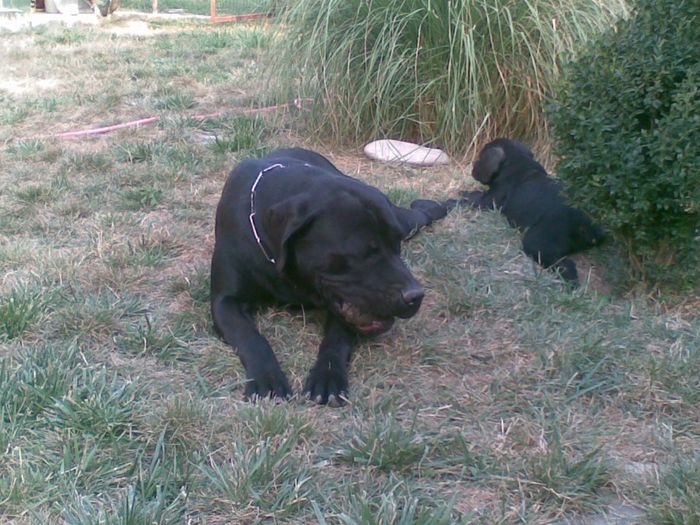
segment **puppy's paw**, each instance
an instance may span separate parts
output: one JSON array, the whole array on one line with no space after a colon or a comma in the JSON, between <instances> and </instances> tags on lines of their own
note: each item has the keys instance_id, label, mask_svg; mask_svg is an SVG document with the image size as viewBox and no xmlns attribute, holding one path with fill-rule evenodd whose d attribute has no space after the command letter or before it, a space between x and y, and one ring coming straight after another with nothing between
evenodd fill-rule
<instances>
[{"instance_id":1,"label":"puppy's paw","mask_svg":"<svg viewBox=\"0 0 700 525\"><path fill-rule=\"evenodd\" d=\"M244 398L248 401L254 402L258 399L265 398L271 398L283 400L289 399L292 395L292 391L285 375L279 368L267 370L262 373L255 374L253 377L248 377L245 388Z\"/></svg>"},{"instance_id":2,"label":"puppy's paw","mask_svg":"<svg viewBox=\"0 0 700 525\"><path fill-rule=\"evenodd\" d=\"M564 258L550 267L560 275L560 276L571 289L575 289L580 286L577 269L575 262L568 258Z\"/></svg>"},{"instance_id":3,"label":"puppy's paw","mask_svg":"<svg viewBox=\"0 0 700 525\"><path fill-rule=\"evenodd\" d=\"M310 372L306 380L304 388L304 394L306 398L318 404L334 407L342 406L347 402L348 382L346 368L326 360L317 362Z\"/></svg>"}]
</instances>

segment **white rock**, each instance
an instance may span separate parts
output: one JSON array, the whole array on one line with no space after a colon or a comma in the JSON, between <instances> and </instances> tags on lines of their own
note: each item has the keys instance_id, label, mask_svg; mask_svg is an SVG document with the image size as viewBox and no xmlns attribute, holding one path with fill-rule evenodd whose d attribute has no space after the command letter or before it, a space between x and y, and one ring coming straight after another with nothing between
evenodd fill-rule
<instances>
[{"instance_id":1,"label":"white rock","mask_svg":"<svg viewBox=\"0 0 700 525\"><path fill-rule=\"evenodd\" d=\"M414 165L423 166L429 166L439 164L447 164L450 160L447 154L441 150L436 148L431 148L412 143L395 140L384 139L368 143L364 148L365 154L371 159L386 162L402 162Z\"/></svg>"}]
</instances>

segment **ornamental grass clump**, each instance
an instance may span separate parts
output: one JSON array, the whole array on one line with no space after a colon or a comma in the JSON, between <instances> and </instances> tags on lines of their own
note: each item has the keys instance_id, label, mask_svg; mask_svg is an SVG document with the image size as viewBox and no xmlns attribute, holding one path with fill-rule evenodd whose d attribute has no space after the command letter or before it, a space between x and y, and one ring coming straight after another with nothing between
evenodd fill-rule
<instances>
[{"instance_id":1,"label":"ornamental grass clump","mask_svg":"<svg viewBox=\"0 0 700 525\"><path fill-rule=\"evenodd\" d=\"M299 0L287 10L278 47L273 50L274 74L283 93L292 97L309 97L315 100L312 124L324 137L343 142L383 137L411 139L424 143L436 143L455 151L464 152L478 131L527 139L542 137L546 134L546 124L542 116L542 106L559 71L560 64L585 42L613 24L625 11L624 0L465 0L443 1L419 0Z\"/></svg>"},{"instance_id":2,"label":"ornamental grass clump","mask_svg":"<svg viewBox=\"0 0 700 525\"><path fill-rule=\"evenodd\" d=\"M700 5L697 0L637 0L631 18L621 21L615 31L609 31L567 68L550 117L558 141L555 149L561 159L556 171L568 184L570 196L615 234L627 250L634 276L650 284L695 287L700 276Z\"/></svg>"}]
</instances>

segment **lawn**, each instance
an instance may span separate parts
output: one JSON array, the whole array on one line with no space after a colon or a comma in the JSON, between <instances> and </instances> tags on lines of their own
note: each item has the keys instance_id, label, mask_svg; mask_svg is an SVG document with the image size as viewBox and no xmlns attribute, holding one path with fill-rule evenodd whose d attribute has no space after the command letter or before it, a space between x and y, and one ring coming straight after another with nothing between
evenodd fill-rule
<instances>
[{"instance_id":1,"label":"lawn","mask_svg":"<svg viewBox=\"0 0 700 525\"><path fill-rule=\"evenodd\" d=\"M51 26L0 35L0 430L0 522L69 524L234 523L332 524L575 523L580 516L608 512L626 512L631 523L694 524L700 520L700 323L697 300L661 304L647 297L618 293L606 277L616 268L611 253L592 253L581 267L591 268L581 289L569 292L554 276L537 271L519 249L518 236L498 214L459 209L406 244L404 258L428 291L420 314L359 347L351 367L350 405L337 409L318 407L299 398L283 403L242 401L243 370L233 350L214 336L208 308L209 264L213 243L213 213L227 173L238 160L281 146L298 145L320 150L348 174L374 184L401 205L418 196L445 198L470 185L468 152L447 167L420 169L371 163L356 149L308 141L299 110L252 114L242 109L286 103L263 92L273 71L265 68L265 52L274 37L268 25L213 26L206 23L138 18L117 12L113 18L91 26ZM317 312L274 308L260 313L258 320L298 393L320 342L321 322ZM52 134L120 123L157 115L151 125L74 139L56 139Z\"/></svg>"}]
</instances>

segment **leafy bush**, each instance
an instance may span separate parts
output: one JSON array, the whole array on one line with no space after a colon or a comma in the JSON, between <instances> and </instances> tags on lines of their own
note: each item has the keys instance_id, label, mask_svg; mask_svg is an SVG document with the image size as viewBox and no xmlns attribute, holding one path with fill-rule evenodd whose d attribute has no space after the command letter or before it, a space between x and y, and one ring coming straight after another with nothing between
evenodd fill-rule
<instances>
[{"instance_id":1,"label":"leafy bush","mask_svg":"<svg viewBox=\"0 0 700 525\"><path fill-rule=\"evenodd\" d=\"M535 3L516 0L371 0L298 0L287 10L283 35L271 56L274 66L272 70L285 96L314 98L316 111L313 121L324 137L342 141L390 136L440 144L445 147L464 152L478 131L533 138L545 132L542 105L559 70L560 62L584 41L611 26L616 17L625 12L625 0L539 0Z\"/></svg>"},{"instance_id":2,"label":"leafy bush","mask_svg":"<svg viewBox=\"0 0 700 525\"><path fill-rule=\"evenodd\" d=\"M554 149L560 158L557 174L568 183L570 196L623 240L638 274L654 283L695 283L699 275L700 234L700 4L697 0L637 0L632 17L619 23L617 30L608 32L565 70L564 79L550 117L558 143Z\"/></svg>"}]
</instances>

